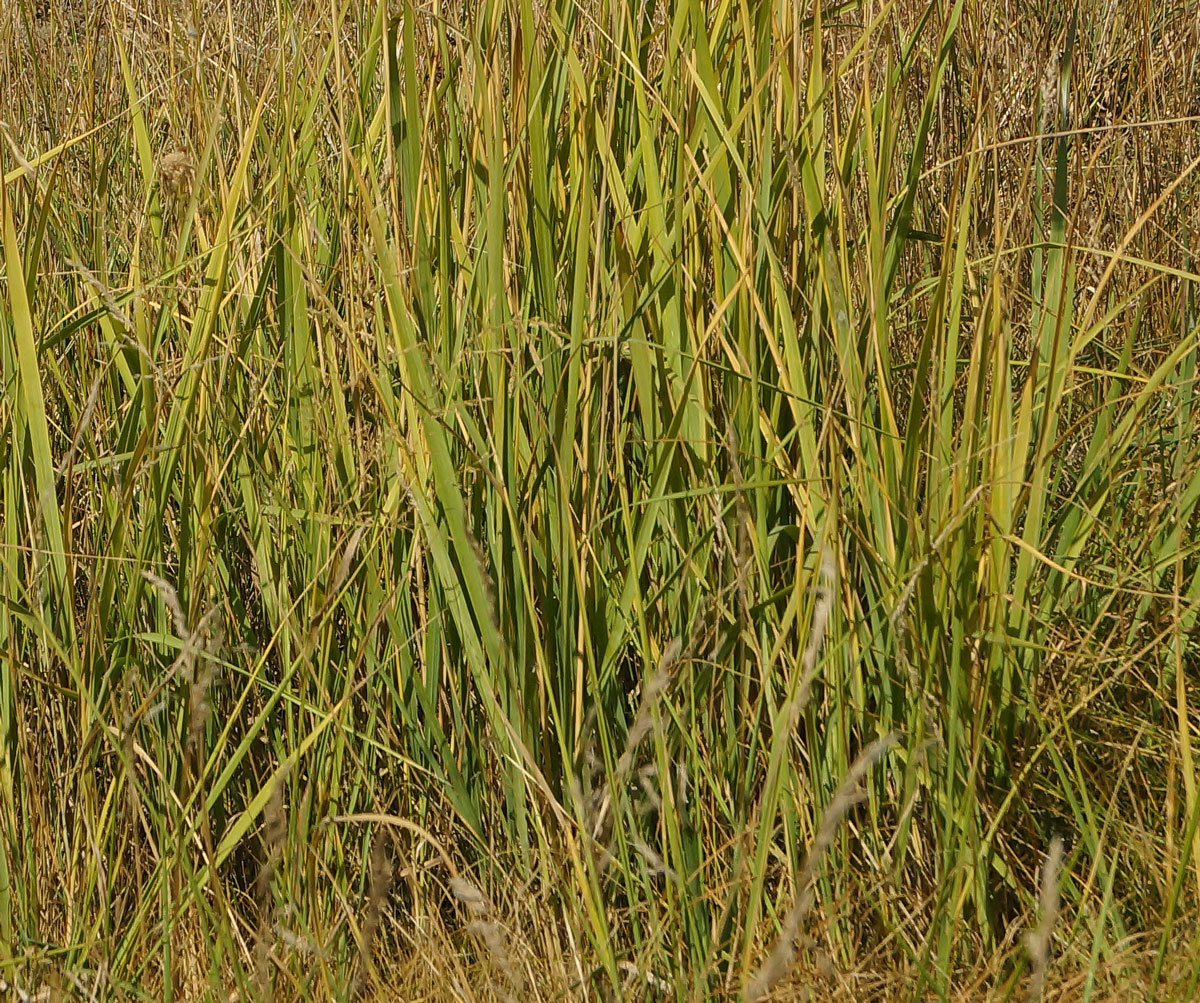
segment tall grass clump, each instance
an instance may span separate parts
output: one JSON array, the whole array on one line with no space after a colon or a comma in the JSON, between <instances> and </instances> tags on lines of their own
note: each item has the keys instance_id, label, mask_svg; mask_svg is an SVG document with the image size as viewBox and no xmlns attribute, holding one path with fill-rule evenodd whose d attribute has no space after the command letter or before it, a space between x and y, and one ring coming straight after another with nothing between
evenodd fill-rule
<instances>
[{"instance_id":1,"label":"tall grass clump","mask_svg":"<svg viewBox=\"0 0 1200 1003\"><path fill-rule=\"evenodd\" d=\"M1197 410L1200 22L1187 2L640 0L77 2L0 3L0 981L31 998L196 1000L505 999L1194 999L1200 979L1200 643L1200 414Z\"/></svg>"}]
</instances>

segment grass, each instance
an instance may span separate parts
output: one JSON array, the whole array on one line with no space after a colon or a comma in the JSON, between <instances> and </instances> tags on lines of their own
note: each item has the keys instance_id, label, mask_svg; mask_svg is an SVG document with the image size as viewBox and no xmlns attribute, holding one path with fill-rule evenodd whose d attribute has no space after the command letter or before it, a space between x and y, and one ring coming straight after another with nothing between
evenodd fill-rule
<instances>
[{"instance_id":1,"label":"grass","mask_svg":"<svg viewBox=\"0 0 1200 1003\"><path fill-rule=\"evenodd\" d=\"M1195 12L1188 3L682 0L677 4L560 0L66 3L0 3L0 536L0 979L21 999L203 1000L514 999L1193 1000L1200 982L1200 643L1200 426L1196 412L1200 79Z\"/></svg>"}]
</instances>

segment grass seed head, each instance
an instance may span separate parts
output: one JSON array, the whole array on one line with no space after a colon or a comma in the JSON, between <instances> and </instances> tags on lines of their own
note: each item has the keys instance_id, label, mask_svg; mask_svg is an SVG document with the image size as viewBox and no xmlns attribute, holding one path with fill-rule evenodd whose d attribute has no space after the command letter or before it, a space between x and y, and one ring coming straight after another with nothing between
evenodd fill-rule
<instances>
[{"instance_id":1,"label":"grass seed head","mask_svg":"<svg viewBox=\"0 0 1200 1003\"><path fill-rule=\"evenodd\" d=\"M160 175L164 191L173 199L183 201L190 197L196 177L196 165L189 153L182 151L174 151L164 155L160 162Z\"/></svg>"}]
</instances>

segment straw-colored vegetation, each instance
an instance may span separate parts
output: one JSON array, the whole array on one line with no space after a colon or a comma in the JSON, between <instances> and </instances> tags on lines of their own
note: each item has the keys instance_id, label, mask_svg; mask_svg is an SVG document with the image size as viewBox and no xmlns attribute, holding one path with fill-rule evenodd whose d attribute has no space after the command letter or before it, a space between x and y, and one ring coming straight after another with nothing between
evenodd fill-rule
<instances>
[{"instance_id":1,"label":"straw-colored vegetation","mask_svg":"<svg viewBox=\"0 0 1200 1003\"><path fill-rule=\"evenodd\" d=\"M470 0L226 0L1 0L0 37L0 998L115 1000L1194 1000L1200 990L1200 524L1200 285L1200 16L1193 0Z\"/></svg>"}]
</instances>

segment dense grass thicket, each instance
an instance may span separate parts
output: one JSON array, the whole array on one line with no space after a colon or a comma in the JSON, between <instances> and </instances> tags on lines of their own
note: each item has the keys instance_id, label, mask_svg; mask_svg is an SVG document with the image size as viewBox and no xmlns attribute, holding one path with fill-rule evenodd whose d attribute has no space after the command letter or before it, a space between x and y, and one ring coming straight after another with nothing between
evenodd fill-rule
<instances>
[{"instance_id":1,"label":"dense grass thicket","mask_svg":"<svg viewBox=\"0 0 1200 1003\"><path fill-rule=\"evenodd\" d=\"M0 984L17 999L146 1000L1195 1000L1200 992L1200 397L1200 15L1193 0L273 0L0 0Z\"/></svg>"}]
</instances>

